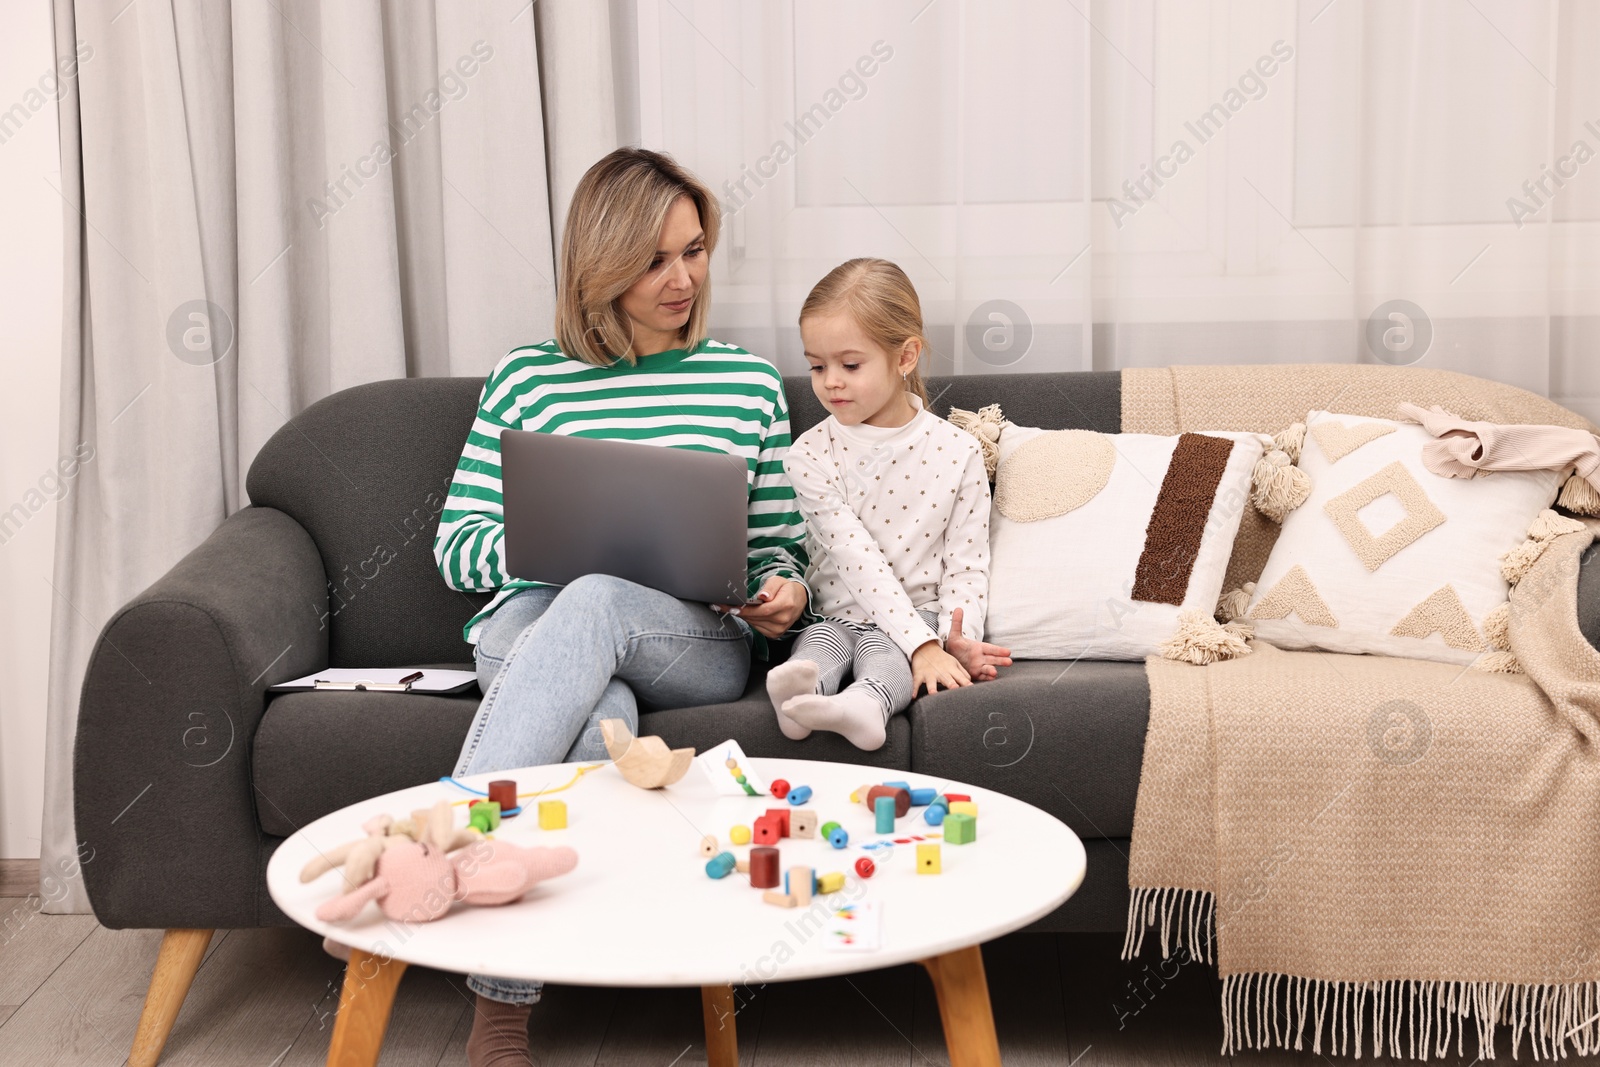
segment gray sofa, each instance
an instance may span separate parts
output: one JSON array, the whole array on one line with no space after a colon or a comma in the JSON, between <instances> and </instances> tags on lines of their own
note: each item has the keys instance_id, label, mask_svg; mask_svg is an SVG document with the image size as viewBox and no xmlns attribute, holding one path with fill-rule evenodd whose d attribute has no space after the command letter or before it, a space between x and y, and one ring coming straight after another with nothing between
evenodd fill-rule
<instances>
[{"instance_id":1,"label":"gray sofa","mask_svg":"<svg viewBox=\"0 0 1600 1067\"><path fill-rule=\"evenodd\" d=\"M79 839L95 853L82 870L96 916L109 928L216 928L288 924L264 889L264 868L278 841L312 819L358 800L449 773L479 698L363 693L265 694L267 686L327 666L472 665L461 627L489 596L448 590L432 560L433 533L478 397L480 379L390 380L349 389L312 405L276 433L254 460L246 485L252 502L107 623L84 679L75 757L75 810ZM732 704L644 713L640 728L676 746L705 747L733 735L751 755L850 760L988 787L1025 800L1059 817L1086 842L1090 866L1082 890L1036 928L1057 931L1121 931L1127 907L1126 861L1148 712L1148 691L1142 664L1083 662L1018 662L994 682L920 699L894 721L883 749L863 754L832 733L793 743L779 733L757 669L743 698ZM1018 424L1117 432L1122 428L1120 373L961 376L929 383L939 413L997 402ZM1579 591L1586 635L1600 644L1600 564L1586 567ZM786 380L796 435L824 416L804 378Z\"/></svg>"}]
</instances>

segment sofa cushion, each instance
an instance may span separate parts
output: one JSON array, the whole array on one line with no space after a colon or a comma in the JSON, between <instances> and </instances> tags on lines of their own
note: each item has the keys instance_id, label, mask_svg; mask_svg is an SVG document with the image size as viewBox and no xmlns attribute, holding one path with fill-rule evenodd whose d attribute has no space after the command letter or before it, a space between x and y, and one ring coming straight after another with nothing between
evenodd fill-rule
<instances>
[{"instance_id":1,"label":"sofa cushion","mask_svg":"<svg viewBox=\"0 0 1600 1067\"><path fill-rule=\"evenodd\" d=\"M270 701L255 737L252 761L258 820L264 832L283 837L321 816L358 801L450 775L481 699L476 690L461 696L335 691L278 694ZM885 747L871 753L859 752L838 734L819 733L799 743L782 736L764 686L764 669L756 669L744 695L734 703L642 713L640 733L660 735L671 747L694 747L701 751L733 736L749 755L863 763L902 771L910 768L910 726L904 715L891 722ZM472 665L445 665L457 669L472 669Z\"/></svg>"},{"instance_id":2,"label":"sofa cushion","mask_svg":"<svg viewBox=\"0 0 1600 1067\"><path fill-rule=\"evenodd\" d=\"M1131 833L1149 709L1149 691L1143 663L1022 661L1003 669L996 680L920 698L910 708L913 771L996 790L1030 803L1058 817L1084 839L1128 837Z\"/></svg>"}]
</instances>

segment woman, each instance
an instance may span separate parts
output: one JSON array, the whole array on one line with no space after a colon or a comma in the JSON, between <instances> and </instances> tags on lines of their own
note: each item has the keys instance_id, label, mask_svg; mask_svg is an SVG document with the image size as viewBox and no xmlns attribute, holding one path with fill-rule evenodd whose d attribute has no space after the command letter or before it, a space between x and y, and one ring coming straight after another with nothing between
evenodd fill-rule
<instances>
[{"instance_id":1,"label":"woman","mask_svg":"<svg viewBox=\"0 0 1600 1067\"><path fill-rule=\"evenodd\" d=\"M781 463L791 437L780 374L761 358L704 337L709 305L708 266L718 233L718 208L708 188L664 154L624 147L593 165L576 188L563 236L555 340L510 352L489 376L440 521L433 554L451 589L501 591L466 627L484 694L454 772L459 775L606 756L596 724L603 718L623 718L637 731L638 707L671 708L733 701L744 692L752 654L765 655L765 641L791 631L806 608L804 525ZM712 448L745 458L749 474L747 594L759 603L738 608L686 602L622 579L592 574L558 588L510 578L503 570L499 435L503 429L525 429L682 447ZM539 999L540 985L473 975L467 981L478 997L468 1060L475 1065L527 1062L529 1007Z\"/></svg>"}]
</instances>

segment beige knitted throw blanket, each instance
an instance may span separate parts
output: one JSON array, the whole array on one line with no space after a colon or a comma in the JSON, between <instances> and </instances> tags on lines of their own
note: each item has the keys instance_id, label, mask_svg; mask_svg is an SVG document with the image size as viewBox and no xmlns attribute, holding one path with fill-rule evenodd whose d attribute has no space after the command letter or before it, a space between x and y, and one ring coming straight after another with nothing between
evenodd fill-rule
<instances>
[{"instance_id":1,"label":"beige knitted throw blanket","mask_svg":"<svg viewBox=\"0 0 1600 1067\"><path fill-rule=\"evenodd\" d=\"M1587 530L1557 537L1511 595L1510 644L1527 675L1492 674L1412 659L1282 651L1260 644L1250 656L1202 667L1150 658L1151 712L1131 847L1129 877L1134 888L1125 955L1136 956L1147 941L1217 964L1223 980L1224 1052L1276 1046L1346 1055L1461 1056L1464 1030L1475 1027L1479 1057L1493 1058L1495 1023L1509 1025L1514 1054L1526 1035L1537 1057L1600 1051L1600 655L1577 630L1577 568L1594 535Z\"/></svg>"},{"instance_id":2,"label":"beige knitted throw blanket","mask_svg":"<svg viewBox=\"0 0 1600 1067\"><path fill-rule=\"evenodd\" d=\"M1223 1053L1279 1046L1332 1055L1495 1056L1495 1027L1505 1025L1514 1056L1526 1038L1536 1057L1600 1052L1600 656L1577 629L1577 569L1594 536L1592 529L1556 537L1511 594L1510 644L1526 675L1492 674L1412 659L1282 651L1258 642L1249 656L1200 668L1154 657L1147 662L1152 704L1130 853L1131 902L1125 957L1156 949L1216 963L1223 980ZM1369 384L1374 409L1418 378ZM1216 413L1181 420L1189 430ZM1481 417L1504 417L1491 402Z\"/></svg>"}]
</instances>

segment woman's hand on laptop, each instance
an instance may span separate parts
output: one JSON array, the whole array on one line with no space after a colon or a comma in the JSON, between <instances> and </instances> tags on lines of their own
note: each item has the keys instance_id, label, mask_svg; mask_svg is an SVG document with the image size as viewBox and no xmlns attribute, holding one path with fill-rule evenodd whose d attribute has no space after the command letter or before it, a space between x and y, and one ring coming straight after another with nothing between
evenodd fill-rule
<instances>
[{"instance_id":1,"label":"woman's hand on laptop","mask_svg":"<svg viewBox=\"0 0 1600 1067\"><path fill-rule=\"evenodd\" d=\"M757 632L768 638L780 638L790 629L803 612L807 604L808 592L804 584L779 576L773 576L766 581L752 603L738 606L712 605L715 610L736 615L742 618Z\"/></svg>"}]
</instances>

